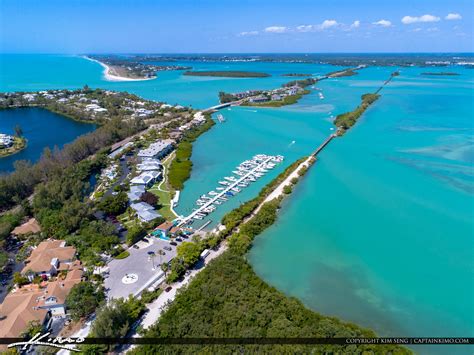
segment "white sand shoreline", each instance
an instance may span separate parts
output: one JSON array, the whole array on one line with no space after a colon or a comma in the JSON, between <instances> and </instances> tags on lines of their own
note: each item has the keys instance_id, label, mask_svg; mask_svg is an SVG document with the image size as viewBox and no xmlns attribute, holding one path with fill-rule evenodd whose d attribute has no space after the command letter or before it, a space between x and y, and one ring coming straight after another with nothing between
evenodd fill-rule
<instances>
[{"instance_id":1,"label":"white sand shoreline","mask_svg":"<svg viewBox=\"0 0 474 355\"><path fill-rule=\"evenodd\" d=\"M86 56L82 56L82 58L83 58L90 61L95 62L102 66L104 69L103 73L105 80L110 81L118 82L121 81L143 81L152 80L156 79L156 76L152 78L146 78L136 79L118 76L116 75L110 74L111 70L111 68L107 65L95 59L90 58Z\"/></svg>"}]
</instances>

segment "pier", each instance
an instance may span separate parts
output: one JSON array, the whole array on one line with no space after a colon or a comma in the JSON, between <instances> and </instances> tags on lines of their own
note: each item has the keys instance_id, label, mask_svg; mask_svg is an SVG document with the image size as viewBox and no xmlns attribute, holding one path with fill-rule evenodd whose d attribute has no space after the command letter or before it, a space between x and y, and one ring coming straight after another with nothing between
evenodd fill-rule
<instances>
[{"instance_id":1,"label":"pier","mask_svg":"<svg viewBox=\"0 0 474 355\"><path fill-rule=\"evenodd\" d=\"M332 139L337 137L337 133L333 133L327 138L326 139L311 155L312 157L316 157L330 142Z\"/></svg>"},{"instance_id":2,"label":"pier","mask_svg":"<svg viewBox=\"0 0 474 355\"><path fill-rule=\"evenodd\" d=\"M212 205L217 200L222 197L233 188L237 186L237 185L245 180L250 176L256 173L260 169L262 168L269 162L273 159L273 157L269 157L260 163L243 176L234 182L229 184L225 189L216 195L189 215L185 217L178 223L178 227L190 222L194 217L205 209Z\"/></svg>"}]
</instances>

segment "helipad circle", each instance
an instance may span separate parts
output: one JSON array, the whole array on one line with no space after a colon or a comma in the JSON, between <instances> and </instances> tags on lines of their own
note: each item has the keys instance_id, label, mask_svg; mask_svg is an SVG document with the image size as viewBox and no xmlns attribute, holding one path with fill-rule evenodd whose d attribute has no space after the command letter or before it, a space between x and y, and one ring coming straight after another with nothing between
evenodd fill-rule
<instances>
[{"instance_id":1,"label":"helipad circle","mask_svg":"<svg viewBox=\"0 0 474 355\"><path fill-rule=\"evenodd\" d=\"M122 283L127 284L132 284L138 281L138 275L133 273L129 274L126 274L122 279Z\"/></svg>"}]
</instances>

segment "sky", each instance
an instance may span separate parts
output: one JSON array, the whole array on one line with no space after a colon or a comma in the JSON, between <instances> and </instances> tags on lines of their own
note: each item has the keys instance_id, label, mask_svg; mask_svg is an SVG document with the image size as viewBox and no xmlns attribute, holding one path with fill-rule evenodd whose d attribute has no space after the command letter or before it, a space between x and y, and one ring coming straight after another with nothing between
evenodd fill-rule
<instances>
[{"instance_id":1,"label":"sky","mask_svg":"<svg viewBox=\"0 0 474 355\"><path fill-rule=\"evenodd\" d=\"M16 0L0 0L0 53L7 53L241 53L302 52L307 53L340 52L474 52L474 0L356 0L238 0Z\"/></svg>"}]
</instances>

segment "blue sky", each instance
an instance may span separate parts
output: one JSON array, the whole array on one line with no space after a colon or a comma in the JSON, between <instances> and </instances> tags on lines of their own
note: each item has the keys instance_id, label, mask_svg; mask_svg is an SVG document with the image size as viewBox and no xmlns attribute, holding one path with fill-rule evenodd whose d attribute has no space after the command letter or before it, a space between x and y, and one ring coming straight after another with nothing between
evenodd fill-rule
<instances>
[{"instance_id":1,"label":"blue sky","mask_svg":"<svg viewBox=\"0 0 474 355\"><path fill-rule=\"evenodd\" d=\"M0 52L17 53L125 53L129 52L168 53L311 52L473 52L474 0L376 0L272 0L166 0L4 0L0 0Z\"/></svg>"}]
</instances>

